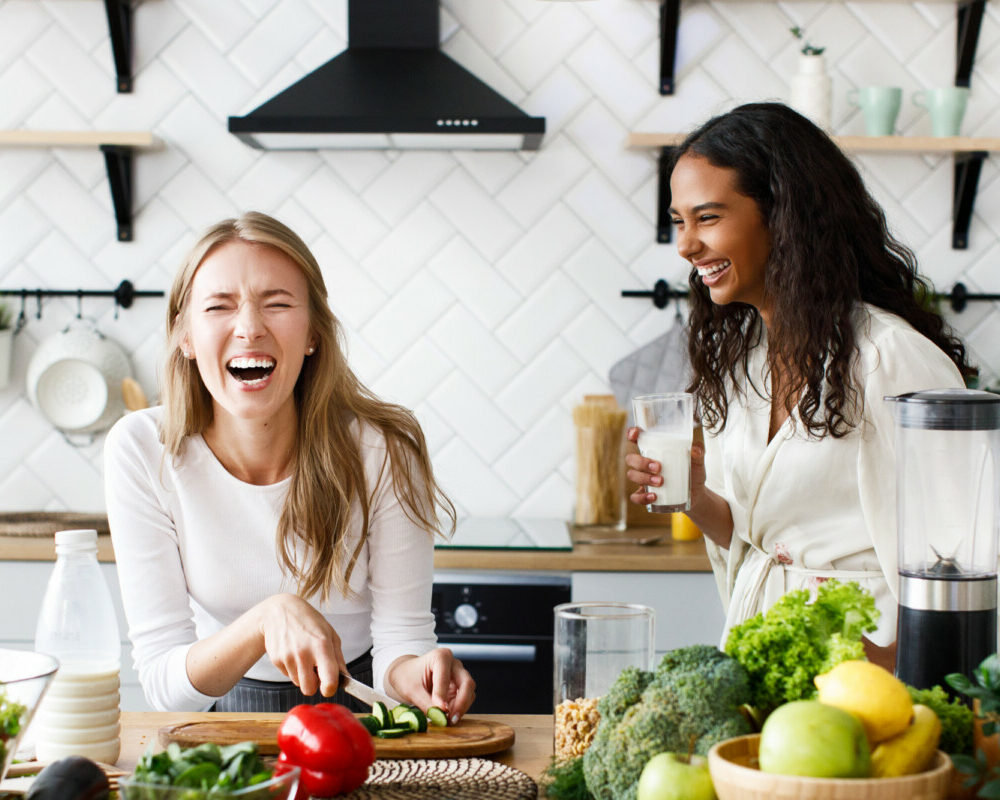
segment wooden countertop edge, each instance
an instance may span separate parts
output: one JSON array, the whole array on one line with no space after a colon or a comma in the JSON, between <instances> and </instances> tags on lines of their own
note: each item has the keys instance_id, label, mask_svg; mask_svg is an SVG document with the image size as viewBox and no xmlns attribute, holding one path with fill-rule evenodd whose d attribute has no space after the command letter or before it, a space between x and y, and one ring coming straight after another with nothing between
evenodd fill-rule
<instances>
[{"instance_id":1,"label":"wooden countertop edge","mask_svg":"<svg viewBox=\"0 0 1000 800\"><path fill-rule=\"evenodd\" d=\"M599 545L576 545L572 551L451 548L436 548L434 554L434 569L527 571L606 572L702 572L711 570L703 541L672 541L667 533L664 542L645 546L623 544ZM0 560L17 561L54 561L54 543L50 536L0 536ZM114 554L110 537L100 536L98 542L98 557L101 562L114 563ZM648 529L637 531L630 529L625 535L649 533Z\"/></svg>"}]
</instances>

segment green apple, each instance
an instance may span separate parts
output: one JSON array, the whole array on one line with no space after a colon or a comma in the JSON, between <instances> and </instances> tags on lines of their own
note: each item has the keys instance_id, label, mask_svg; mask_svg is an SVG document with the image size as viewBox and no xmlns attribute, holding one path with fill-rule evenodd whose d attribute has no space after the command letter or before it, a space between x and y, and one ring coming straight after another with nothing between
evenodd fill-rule
<instances>
[{"instance_id":1,"label":"green apple","mask_svg":"<svg viewBox=\"0 0 1000 800\"><path fill-rule=\"evenodd\" d=\"M812 700L802 700L788 703L779 707L767 717L761 731L759 758L760 769L764 772L815 777L846 778L868 777L870 770L870 748L863 726L858 718L844 710Z\"/></svg>"},{"instance_id":2,"label":"green apple","mask_svg":"<svg viewBox=\"0 0 1000 800\"><path fill-rule=\"evenodd\" d=\"M652 757L644 767L637 785L637 800L715 800L716 796L709 772L707 759L703 756L671 753L661 753Z\"/></svg>"}]
</instances>

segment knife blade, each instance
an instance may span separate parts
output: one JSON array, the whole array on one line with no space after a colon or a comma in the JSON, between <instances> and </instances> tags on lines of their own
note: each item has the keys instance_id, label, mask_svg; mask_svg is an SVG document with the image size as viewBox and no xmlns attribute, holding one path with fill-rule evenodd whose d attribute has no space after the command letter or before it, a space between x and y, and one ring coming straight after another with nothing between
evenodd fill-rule
<instances>
[{"instance_id":1,"label":"knife blade","mask_svg":"<svg viewBox=\"0 0 1000 800\"><path fill-rule=\"evenodd\" d=\"M374 706L375 702L383 702L389 710L401 703L383 693L379 692L372 688L348 675L341 675L341 687L349 694L370 706Z\"/></svg>"}]
</instances>

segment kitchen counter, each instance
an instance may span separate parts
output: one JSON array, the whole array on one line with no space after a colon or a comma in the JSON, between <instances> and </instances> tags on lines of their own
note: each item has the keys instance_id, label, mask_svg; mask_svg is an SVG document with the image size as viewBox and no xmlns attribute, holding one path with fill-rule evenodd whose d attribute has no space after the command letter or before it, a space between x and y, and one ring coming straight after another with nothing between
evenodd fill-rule
<instances>
[{"instance_id":1,"label":"kitchen counter","mask_svg":"<svg viewBox=\"0 0 1000 800\"><path fill-rule=\"evenodd\" d=\"M664 540L652 545L619 544L589 545L576 543L579 539L600 536L641 536L656 535L660 529L644 528L629 528L624 532L572 529L573 550L527 550L468 548L435 548L434 569L528 571L602 572L706 572L711 570L703 541L673 541L667 530L663 528ZM15 561L54 561L54 539L50 536L0 535L0 560ZM114 554L109 535L99 535L98 540L98 559L105 562L114 562Z\"/></svg>"},{"instance_id":2,"label":"kitchen counter","mask_svg":"<svg viewBox=\"0 0 1000 800\"><path fill-rule=\"evenodd\" d=\"M276 726L284 714L262 714L187 712L122 712L121 717L121 754L115 765L122 769L131 772L140 757L151 744L155 751L163 749L158 740L157 733L164 726L207 719L217 720L246 718L252 716L256 719L269 719L273 717ZM520 770L537 780L550 759L553 747L553 715L483 715L483 717L512 726L515 733L515 743L511 748L492 757L497 761Z\"/></svg>"}]
</instances>

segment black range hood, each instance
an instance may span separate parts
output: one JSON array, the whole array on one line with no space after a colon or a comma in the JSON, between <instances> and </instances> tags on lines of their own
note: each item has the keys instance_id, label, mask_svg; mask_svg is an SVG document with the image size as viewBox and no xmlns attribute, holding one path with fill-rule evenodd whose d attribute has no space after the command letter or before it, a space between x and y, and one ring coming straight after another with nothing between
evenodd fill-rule
<instances>
[{"instance_id":1,"label":"black range hood","mask_svg":"<svg viewBox=\"0 0 1000 800\"><path fill-rule=\"evenodd\" d=\"M229 117L228 129L250 146L264 150L350 148L537 150L545 130L545 119L527 115L440 50L438 0L348 0L348 49L243 117Z\"/></svg>"}]
</instances>

